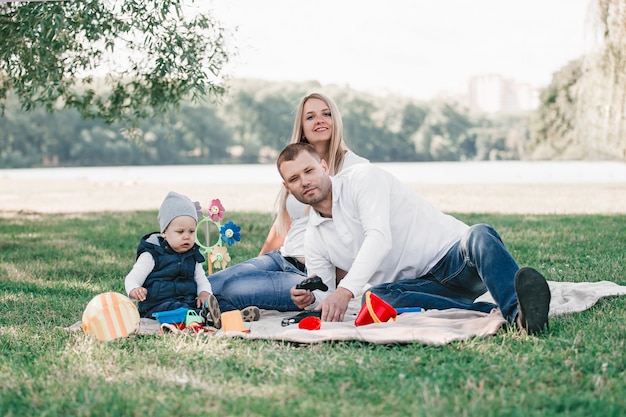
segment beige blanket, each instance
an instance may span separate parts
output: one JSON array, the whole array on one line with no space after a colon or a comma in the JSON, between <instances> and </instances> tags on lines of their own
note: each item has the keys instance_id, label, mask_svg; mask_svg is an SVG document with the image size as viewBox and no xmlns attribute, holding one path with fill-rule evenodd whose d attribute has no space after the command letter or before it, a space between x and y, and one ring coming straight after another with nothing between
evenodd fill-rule
<instances>
[{"instance_id":1,"label":"beige blanket","mask_svg":"<svg viewBox=\"0 0 626 417\"><path fill-rule=\"evenodd\" d=\"M285 327L281 325L282 318L294 316L294 312L263 311L261 320L245 324L249 332L231 332L217 331L212 337L239 337L253 339L267 339L300 343L313 343L352 340L381 344L400 343L417 343L433 345L441 345L456 341L496 334L506 323L499 311L495 310L489 314L479 312L455 309L447 310L432 310L416 313L406 313L399 316L395 322L374 324L358 327L354 325L354 320L360 307L357 303L352 303L343 323L323 322L320 330L312 331L300 329L294 324ZM564 314L583 311L591 307L601 298L626 294L626 287L607 281L574 283L549 281L552 297L550 308L550 317ZM138 334L155 334L163 331L155 320L141 319ZM492 301L488 293L478 299L481 301ZM80 322L71 326L69 330L80 330Z\"/></svg>"}]
</instances>

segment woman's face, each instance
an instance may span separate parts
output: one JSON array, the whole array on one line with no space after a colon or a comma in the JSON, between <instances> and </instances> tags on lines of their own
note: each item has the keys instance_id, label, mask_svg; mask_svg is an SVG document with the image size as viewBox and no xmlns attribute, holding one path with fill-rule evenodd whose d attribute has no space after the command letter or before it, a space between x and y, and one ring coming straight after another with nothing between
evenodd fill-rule
<instances>
[{"instance_id":1,"label":"woman's face","mask_svg":"<svg viewBox=\"0 0 626 417\"><path fill-rule=\"evenodd\" d=\"M322 142L329 142L332 134L333 121L330 109L324 101L312 97L311 99L307 100L303 107L302 126L304 136L313 147Z\"/></svg>"}]
</instances>

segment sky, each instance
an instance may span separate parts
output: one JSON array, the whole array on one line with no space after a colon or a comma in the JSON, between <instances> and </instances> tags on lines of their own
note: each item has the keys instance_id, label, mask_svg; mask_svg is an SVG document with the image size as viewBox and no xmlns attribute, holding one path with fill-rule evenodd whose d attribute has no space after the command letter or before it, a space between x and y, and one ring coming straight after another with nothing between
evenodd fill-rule
<instances>
[{"instance_id":1,"label":"sky","mask_svg":"<svg viewBox=\"0 0 626 417\"><path fill-rule=\"evenodd\" d=\"M462 94L466 92L468 78L479 75L497 74L517 82L542 87L549 83L554 72L591 49L597 43L590 34L592 23L588 13L590 0L389 0L385 2L366 0L213 0L211 7L215 16L232 35L229 41L238 49L227 69L228 75L238 78L257 78L275 81L318 81L324 85L333 84L376 93L397 93L419 99L430 99L441 93Z\"/></svg>"}]
</instances>

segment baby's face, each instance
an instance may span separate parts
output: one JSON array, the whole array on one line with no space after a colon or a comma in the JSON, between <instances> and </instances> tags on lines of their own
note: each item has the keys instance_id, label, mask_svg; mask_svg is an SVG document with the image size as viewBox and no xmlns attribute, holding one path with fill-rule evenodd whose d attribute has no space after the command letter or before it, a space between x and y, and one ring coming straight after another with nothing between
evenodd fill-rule
<instances>
[{"instance_id":1,"label":"baby's face","mask_svg":"<svg viewBox=\"0 0 626 417\"><path fill-rule=\"evenodd\" d=\"M197 223L196 220L189 216L180 216L173 219L162 234L163 238L166 239L171 248L178 253L183 253L192 248L195 242L195 236Z\"/></svg>"}]
</instances>

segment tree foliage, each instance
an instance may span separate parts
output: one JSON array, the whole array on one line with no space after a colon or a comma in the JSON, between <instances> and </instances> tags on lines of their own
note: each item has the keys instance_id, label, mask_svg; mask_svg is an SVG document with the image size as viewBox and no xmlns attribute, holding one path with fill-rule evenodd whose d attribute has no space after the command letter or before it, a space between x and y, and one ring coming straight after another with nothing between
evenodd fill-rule
<instances>
[{"instance_id":1,"label":"tree foliage","mask_svg":"<svg viewBox=\"0 0 626 417\"><path fill-rule=\"evenodd\" d=\"M580 59L572 62L554 74L552 82L541 94L541 104L536 114L535 121L531 127L530 140L533 157L543 159L617 159L626 160L626 0L594 0L589 10L590 21L595 22L593 29L599 34L600 42L596 49Z\"/></svg>"},{"instance_id":2,"label":"tree foliage","mask_svg":"<svg viewBox=\"0 0 626 417\"><path fill-rule=\"evenodd\" d=\"M85 118L98 118L109 124L118 121L136 124L142 119L156 116L174 108L185 98L196 100L206 96L224 92L219 82L222 70L228 59L224 38L224 29L209 14L200 12L193 7L193 0L123 0L73 0L68 1L0 3L0 109L4 110L9 94L13 93L26 111L39 106L51 111L61 108L74 108ZM95 78L92 73L105 69L107 74L102 78Z\"/></svg>"},{"instance_id":3,"label":"tree foliage","mask_svg":"<svg viewBox=\"0 0 626 417\"><path fill-rule=\"evenodd\" d=\"M472 116L461 106L451 103L424 103L396 96L380 97L341 88L322 87L317 83L278 83L244 80L231 80L229 88L218 103L195 103L183 101L178 111L171 111L157 118L149 118L138 122L136 131L140 140L131 141L124 135L119 123L106 124L102 119L83 119L75 109L61 109L51 114L40 107L25 112L14 97L8 101L4 117L0 117L0 168L38 167L43 165L62 166L191 164L252 163L273 163L278 153L289 141L296 109L301 97L313 91L322 91L335 99L343 116L345 141L350 149L374 162L401 162L442 160L515 159L524 155L514 152L525 140L525 131L519 128L526 116L495 119ZM432 144L424 148L416 147L415 137L419 134L431 138Z\"/></svg>"},{"instance_id":4,"label":"tree foliage","mask_svg":"<svg viewBox=\"0 0 626 417\"><path fill-rule=\"evenodd\" d=\"M581 158L585 148L584 138L580 137L576 130L577 106L577 100L579 85L582 75L582 58L571 62L553 75L551 83L540 94L540 108L533 116L531 126L531 137L529 146L533 151L534 155L540 159L548 159L556 157L566 159L572 159Z\"/></svg>"},{"instance_id":5,"label":"tree foliage","mask_svg":"<svg viewBox=\"0 0 626 417\"><path fill-rule=\"evenodd\" d=\"M581 80L580 93L577 109L578 133L589 138L588 153L603 156L615 157L626 161L626 0L597 0L596 8L591 10L597 19L597 25L601 30L603 43L599 51L595 54L590 55L585 61L585 73Z\"/></svg>"}]
</instances>

